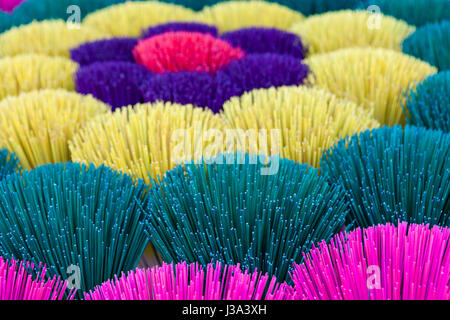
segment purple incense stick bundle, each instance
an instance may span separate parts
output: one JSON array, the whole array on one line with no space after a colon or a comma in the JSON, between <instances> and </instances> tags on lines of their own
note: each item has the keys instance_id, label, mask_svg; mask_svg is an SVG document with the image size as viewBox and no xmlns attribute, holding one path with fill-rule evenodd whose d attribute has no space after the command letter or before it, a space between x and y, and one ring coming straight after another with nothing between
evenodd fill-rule
<instances>
[{"instance_id":1,"label":"purple incense stick bundle","mask_svg":"<svg viewBox=\"0 0 450 320\"><path fill-rule=\"evenodd\" d=\"M178 72L176 73L167 73L155 76L151 78L142 84L141 89L144 102L151 102L160 101L177 103L182 104L192 104L199 107L209 107L213 112L218 112L223 104L223 100L220 96L216 99L216 83L213 76L205 72Z\"/></svg>"},{"instance_id":2,"label":"purple incense stick bundle","mask_svg":"<svg viewBox=\"0 0 450 320\"><path fill-rule=\"evenodd\" d=\"M218 35L218 31L217 27L205 24L194 22L169 22L171 23L162 24L148 28L148 29L143 31L142 39L148 38L168 32L179 32L177 31L195 32L209 34L215 37Z\"/></svg>"},{"instance_id":3,"label":"purple incense stick bundle","mask_svg":"<svg viewBox=\"0 0 450 320\"><path fill-rule=\"evenodd\" d=\"M274 28L254 27L237 29L236 31L227 32L221 35L220 38L229 42L232 46L242 48L247 54L258 53L272 53L289 55L299 59L305 58L307 51L298 35Z\"/></svg>"},{"instance_id":4,"label":"purple incense stick bundle","mask_svg":"<svg viewBox=\"0 0 450 320\"><path fill-rule=\"evenodd\" d=\"M133 63L125 62L99 62L80 68L75 77L75 83L77 92L84 94L91 94L96 98L112 106L112 110L123 106L132 105L142 102L141 92L139 88L142 82L150 78L153 74L144 67Z\"/></svg>"},{"instance_id":5,"label":"purple incense stick bundle","mask_svg":"<svg viewBox=\"0 0 450 320\"><path fill-rule=\"evenodd\" d=\"M221 70L217 72L215 77L220 95L223 102L234 96L239 96L246 92L256 89L305 84L309 71L309 67L301 63L299 59L289 56L269 53L263 54L250 54L245 58L241 60L232 62Z\"/></svg>"},{"instance_id":6,"label":"purple incense stick bundle","mask_svg":"<svg viewBox=\"0 0 450 320\"><path fill-rule=\"evenodd\" d=\"M399 300L450 299L450 229L444 227L424 225L408 224L404 222L395 227L391 224L374 226L366 229L357 229L349 233L345 232L335 236L328 245L324 241L305 255L304 264L296 265L291 275L295 286L295 297L299 299L344 300Z\"/></svg>"},{"instance_id":7,"label":"purple incense stick bundle","mask_svg":"<svg viewBox=\"0 0 450 320\"><path fill-rule=\"evenodd\" d=\"M301 63L299 59L285 55L265 53L267 54L252 54L241 60L234 61L214 74L209 74L205 72L177 72L156 75L142 84L141 91L145 102L163 101L184 104L192 104L199 107L209 108L216 113L221 110L224 103L233 96L239 96L254 89L276 87L303 84L309 71L309 67Z\"/></svg>"},{"instance_id":8,"label":"purple incense stick bundle","mask_svg":"<svg viewBox=\"0 0 450 320\"><path fill-rule=\"evenodd\" d=\"M111 39L101 40L85 43L71 50L71 58L81 66L85 66L97 62L119 61L130 62L134 62L132 51L138 42L136 38L113 38Z\"/></svg>"},{"instance_id":9,"label":"purple incense stick bundle","mask_svg":"<svg viewBox=\"0 0 450 320\"><path fill-rule=\"evenodd\" d=\"M11 260L6 260L0 256L0 300L60 300L65 298L72 300L76 291L67 289L68 283L55 276L53 278L46 280L45 277L47 270L45 266L40 265L35 269L34 263ZM36 271L37 275L34 277L26 271L31 269Z\"/></svg>"},{"instance_id":10,"label":"purple incense stick bundle","mask_svg":"<svg viewBox=\"0 0 450 320\"><path fill-rule=\"evenodd\" d=\"M279 284L273 276L270 280L268 275L263 275L256 271L252 273L242 271L239 265L222 267L221 263L209 264L205 270L197 263L188 264L184 262L175 265L171 264L165 264L148 269L138 269L131 271L126 275L122 273L121 277L104 283L85 295L86 300L258 300L262 299L275 300L282 300L292 298L293 289L285 283Z\"/></svg>"}]
</instances>

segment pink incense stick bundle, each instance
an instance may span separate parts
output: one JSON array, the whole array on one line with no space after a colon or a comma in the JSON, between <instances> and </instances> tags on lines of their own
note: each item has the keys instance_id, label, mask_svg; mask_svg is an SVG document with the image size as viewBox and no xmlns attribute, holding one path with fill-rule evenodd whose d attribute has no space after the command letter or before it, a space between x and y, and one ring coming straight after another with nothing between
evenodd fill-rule
<instances>
[{"instance_id":1,"label":"pink incense stick bundle","mask_svg":"<svg viewBox=\"0 0 450 320\"><path fill-rule=\"evenodd\" d=\"M72 300L76 290L67 290L68 283L55 276L50 279L45 279L45 275L47 271L46 267L41 265L36 269L37 275L34 277L27 271L35 269L34 263L11 260L6 260L0 256L0 300L61 300L66 298Z\"/></svg>"},{"instance_id":2,"label":"pink incense stick bundle","mask_svg":"<svg viewBox=\"0 0 450 320\"><path fill-rule=\"evenodd\" d=\"M0 0L0 11L11 12L25 0Z\"/></svg>"},{"instance_id":3,"label":"pink incense stick bundle","mask_svg":"<svg viewBox=\"0 0 450 320\"><path fill-rule=\"evenodd\" d=\"M303 264L295 266L291 275L295 286L295 298L299 299L346 300L399 300L450 299L450 228L435 226L430 229L428 225L422 225L399 223L397 227L391 224L374 226L363 230L359 229L337 235L332 239L330 245L323 242L304 255L305 259Z\"/></svg>"},{"instance_id":4,"label":"pink incense stick bundle","mask_svg":"<svg viewBox=\"0 0 450 320\"><path fill-rule=\"evenodd\" d=\"M147 269L138 269L131 271L126 275L122 273L121 277L106 282L85 295L86 300L259 300L263 299L275 300L292 299L293 289L285 283L279 284L274 277L269 281L269 275L262 275L256 271L252 273L242 271L239 265L222 267L221 263L209 264L205 271L199 263L188 264L184 262L175 265L171 264L165 264Z\"/></svg>"}]
</instances>

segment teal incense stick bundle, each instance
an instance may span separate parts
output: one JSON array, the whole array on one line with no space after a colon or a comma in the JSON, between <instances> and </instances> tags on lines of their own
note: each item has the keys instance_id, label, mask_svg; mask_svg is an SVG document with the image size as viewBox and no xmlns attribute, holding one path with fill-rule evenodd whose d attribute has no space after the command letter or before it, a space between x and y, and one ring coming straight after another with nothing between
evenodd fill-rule
<instances>
[{"instance_id":1,"label":"teal incense stick bundle","mask_svg":"<svg viewBox=\"0 0 450 320\"><path fill-rule=\"evenodd\" d=\"M11 154L7 149L3 148L4 149L0 149L0 181L10 174L11 174L17 171L20 167L19 160L14 153Z\"/></svg>"},{"instance_id":2,"label":"teal incense stick bundle","mask_svg":"<svg viewBox=\"0 0 450 320\"><path fill-rule=\"evenodd\" d=\"M131 177L103 166L98 168L72 163L60 163L53 165L45 165L32 170L9 176L0 183L0 249L2 256L26 260L37 264L41 262L48 266L49 275L57 275L78 289L77 296L123 271L131 270L135 268L148 242L143 231L141 208L145 203L145 186L141 181L134 182Z\"/></svg>"},{"instance_id":3,"label":"teal incense stick bundle","mask_svg":"<svg viewBox=\"0 0 450 320\"><path fill-rule=\"evenodd\" d=\"M417 126L424 127L431 129L441 130L446 133L450 133L450 71L444 71L427 78L419 84L415 89L407 92L407 100L403 107L407 123Z\"/></svg>"},{"instance_id":4,"label":"teal incense stick bundle","mask_svg":"<svg viewBox=\"0 0 450 320\"><path fill-rule=\"evenodd\" d=\"M340 141L323 154L320 167L322 175L326 177L332 182L337 183L345 188L351 209L349 217L355 221L357 225L365 228L377 224L405 222L419 224L423 223L433 225L450 226L450 134L446 134L441 131L409 126L404 129L399 126L394 126L366 131Z\"/></svg>"},{"instance_id":5,"label":"teal incense stick bundle","mask_svg":"<svg viewBox=\"0 0 450 320\"><path fill-rule=\"evenodd\" d=\"M213 261L221 261L230 265L241 264L244 268L255 269L276 276L279 281L285 281L292 263L301 261L301 252L309 249L313 243L322 239L328 239L340 230L344 223L347 209L343 190L326 182L314 168L286 159L276 157L270 158L268 165L257 156L238 153L221 155L216 158L205 159L197 163L187 163L167 172L162 180L153 183L146 212L145 226L150 239L165 262L199 262L203 267Z\"/></svg>"}]
</instances>

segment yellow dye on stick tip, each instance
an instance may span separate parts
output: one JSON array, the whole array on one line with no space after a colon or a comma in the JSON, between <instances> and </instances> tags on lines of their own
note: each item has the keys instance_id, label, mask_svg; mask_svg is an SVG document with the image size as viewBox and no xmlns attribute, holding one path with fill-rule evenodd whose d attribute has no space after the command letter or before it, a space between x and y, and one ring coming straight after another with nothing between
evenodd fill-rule
<instances>
[{"instance_id":1,"label":"yellow dye on stick tip","mask_svg":"<svg viewBox=\"0 0 450 320\"><path fill-rule=\"evenodd\" d=\"M127 2L111 6L94 12L87 15L83 21L83 25L94 28L112 36L140 36L144 28L168 22L181 21L188 21L193 19L194 12L191 10L178 5L169 4L152 1L145 1L143 2Z\"/></svg>"},{"instance_id":2,"label":"yellow dye on stick tip","mask_svg":"<svg viewBox=\"0 0 450 320\"><path fill-rule=\"evenodd\" d=\"M437 69L422 61L399 52L387 49L375 48L350 48L334 51L326 54L314 55L304 61L310 67L312 72L309 81L314 84L333 93L342 98L348 99L362 105L368 110L373 111L375 118L383 125L403 124L405 120L401 105L404 101L404 92L411 88L430 75L436 73Z\"/></svg>"},{"instance_id":3,"label":"yellow dye on stick tip","mask_svg":"<svg viewBox=\"0 0 450 320\"><path fill-rule=\"evenodd\" d=\"M20 94L16 97L8 97L0 102L0 145L15 153L18 157L23 168L28 170L44 164L70 161L70 156L68 142L76 131L83 126L87 120L97 115L109 112L108 106L90 96L86 96L60 89L49 89Z\"/></svg>"},{"instance_id":4,"label":"yellow dye on stick tip","mask_svg":"<svg viewBox=\"0 0 450 320\"><path fill-rule=\"evenodd\" d=\"M139 104L135 106L130 106L117 110L112 114L102 116L90 122L75 136L70 145L73 161L88 163L92 162L97 166L103 164L143 179L146 183L150 183L149 173L155 179L185 160L200 159L205 152L213 156L219 152L218 146L206 134L211 129L211 133L222 130L224 126L223 121L209 110L205 110L188 105L158 102L151 104Z\"/></svg>"},{"instance_id":5,"label":"yellow dye on stick tip","mask_svg":"<svg viewBox=\"0 0 450 320\"><path fill-rule=\"evenodd\" d=\"M0 58L0 101L8 96L15 96L21 93L42 89L55 89L59 88L69 90L74 90L73 74L77 71L78 65L74 62L67 58L59 57L52 57L35 54L28 54L11 57Z\"/></svg>"},{"instance_id":6,"label":"yellow dye on stick tip","mask_svg":"<svg viewBox=\"0 0 450 320\"><path fill-rule=\"evenodd\" d=\"M48 21L34 22L19 27L15 27L1 34L0 35L0 57L13 56L21 54L33 53L42 54L50 56L59 56L70 57L69 50L85 42L104 38L105 34L89 27L77 26L79 27L70 27L67 23L62 20L46 20Z\"/></svg>"},{"instance_id":7,"label":"yellow dye on stick tip","mask_svg":"<svg viewBox=\"0 0 450 320\"><path fill-rule=\"evenodd\" d=\"M297 23L303 20L304 16L300 13L278 4L261 1L230 1L226 2L222 2L210 7L206 7L196 15L196 20L203 23L215 25L218 27L220 32L225 32L241 28L254 26L267 27L272 27L285 30L289 30L293 24Z\"/></svg>"},{"instance_id":8,"label":"yellow dye on stick tip","mask_svg":"<svg viewBox=\"0 0 450 320\"><path fill-rule=\"evenodd\" d=\"M293 87L285 87L253 90L239 97L233 97L224 104L224 109L221 115L226 123L227 128L241 129L247 132L247 136L243 135L237 135L242 138L237 149L254 154L280 155L301 163L307 163L315 167L319 167L320 158L323 151L331 147L333 143L346 136L364 130L379 127L378 122L373 118L371 113L354 103L338 98L334 95L324 90L313 88L291 86ZM253 141L250 135L261 130L264 134L257 134Z\"/></svg>"},{"instance_id":9,"label":"yellow dye on stick tip","mask_svg":"<svg viewBox=\"0 0 450 320\"><path fill-rule=\"evenodd\" d=\"M364 47L368 46L386 48L401 51L401 44L403 40L415 31L415 27L409 25L401 20L379 14L374 14L363 11L342 10L344 11L339 11L310 16L305 20L294 25L290 31L300 36L303 41L309 48L309 55L320 53L325 53L343 48L354 47Z\"/></svg>"}]
</instances>

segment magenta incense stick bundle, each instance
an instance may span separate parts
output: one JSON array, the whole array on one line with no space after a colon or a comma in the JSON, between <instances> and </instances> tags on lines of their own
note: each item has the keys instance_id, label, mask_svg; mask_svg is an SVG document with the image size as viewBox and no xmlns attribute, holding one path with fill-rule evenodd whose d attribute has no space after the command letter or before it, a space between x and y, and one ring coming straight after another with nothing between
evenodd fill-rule
<instances>
[{"instance_id":1,"label":"magenta incense stick bundle","mask_svg":"<svg viewBox=\"0 0 450 320\"><path fill-rule=\"evenodd\" d=\"M366 229L357 229L349 233L342 233L334 237L329 244L323 242L306 254L304 263L295 267L292 276L296 292L296 297L300 299L343 300L358 300L362 299L381 300L434 300L441 299L448 300L450 296L450 229L445 227L411 224L404 222L395 227L391 224L374 226Z\"/></svg>"},{"instance_id":2,"label":"magenta incense stick bundle","mask_svg":"<svg viewBox=\"0 0 450 320\"><path fill-rule=\"evenodd\" d=\"M184 262L176 264L165 264L147 269L137 269L114 279L104 283L85 295L86 300L258 300L262 299L279 300L292 298L292 288L285 283L281 284L277 283L276 278L263 275L259 272L242 271L239 264L235 266L223 266L220 262L208 264L205 269L197 263L188 264Z\"/></svg>"}]
</instances>

